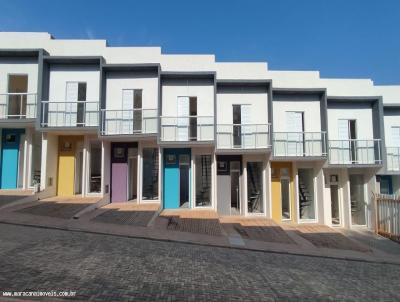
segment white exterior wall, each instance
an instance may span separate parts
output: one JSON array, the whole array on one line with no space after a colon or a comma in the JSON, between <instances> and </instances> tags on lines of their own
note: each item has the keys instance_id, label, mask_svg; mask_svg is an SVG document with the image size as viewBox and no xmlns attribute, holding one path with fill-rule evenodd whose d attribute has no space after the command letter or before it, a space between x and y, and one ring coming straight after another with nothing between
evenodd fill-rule
<instances>
[{"instance_id":1,"label":"white exterior wall","mask_svg":"<svg viewBox=\"0 0 400 302\"><path fill-rule=\"evenodd\" d=\"M239 105L251 105L251 117L252 123L257 124L268 124L268 93L267 92L263 93L217 93L217 124L233 124L233 112L232 105L236 104Z\"/></svg>"},{"instance_id":2,"label":"white exterior wall","mask_svg":"<svg viewBox=\"0 0 400 302\"><path fill-rule=\"evenodd\" d=\"M161 67L163 71L210 71L214 70L215 56L213 55L178 55L166 54L168 55L163 54L160 59Z\"/></svg>"},{"instance_id":3,"label":"white exterior wall","mask_svg":"<svg viewBox=\"0 0 400 302\"><path fill-rule=\"evenodd\" d=\"M14 58L12 59L0 58L0 94L8 93L8 74L24 74L28 75L28 93L37 93L38 66L36 58L28 59L30 58Z\"/></svg>"},{"instance_id":4,"label":"white exterior wall","mask_svg":"<svg viewBox=\"0 0 400 302\"><path fill-rule=\"evenodd\" d=\"M321 88L325 87L320 83L320 76L318 71L289 71L269 70L267 73L267 78L272 79L273 83L273 87L278 88Z\"/></svg>"},{"instance_id":5,"label":"white exterior wall","mask_svg":"<svg viewBox=\"0 0 400 302\"><path fill-rule=\"evenodd\" d=\"M288 125L286 111L293 111L304 112L304 123L303 127L305 132L321 132L320 105L319 96L309 97L310 100L305 100L304 101L305 97L297 98L294 96L279 96L278 98L274 98L273 105L273 113L274 117L273 122L274 132L284 132L288 131L287 126Z\"/></svg>"},{"instance_id":6,"label":"white exterior wall","mask_svg":"<svg viewBox=\"0 0 400 302\"><path fill-rule=\"evenodd\" d=\"M41 191L45 190L45 196L52 196L56 195L57 181L58 159L58 136L48 133L43 133L42 140L42 153L41 174L40 189ZM52 179L52 186L49 185L49 180Z\"/></svg>"},{"instance_id":7,"label":"white exterior wall","mask_svg":"<svg viewBox=\"0 0 400 302\"><path fill-rule=\"evenodd\" d=\"M101 178L101 184L102 186L101 191L103 198L104 202L110 202L110 189L111 181L110 183L111 173L110 169L111 165L111 143L108 141L102 141L102 157ZM106 187L108 187L108 192L105 191Z\"/></svg>"},{"instance_id":8,"label":"white exterior wall","mask_svg":"<svg viewBox=\"0 0 400 302\"><path fill-rule=\"evenodd\" d=\"M268 67L266 62L215 62L215 69L217 73L217 79L241 79L239 80L248 79L269 79L267 72Z\"/></svg>"},{"instance_id":9,"label":"white exterior wall","mask_svg":"<svg viewBox=\"0 0 400 302\"><path fill-rule=\"evenodd\" d=\"M394 104L400 104L400 85L386 85L384 86L374 86L374 90L376 91L376 95L382 96L383 98L383 103Z\"/></svg>"},{"instance_id":10,"label":"white exterior wall","mask_svg":"<svg viewBox=\"0 0 400 302\"><path fill-rule=\"evenodd\" d=\"M335 108L329 108L328 104L328 131L330 140L338 140L338 119L354 119L358 121L356 121L357 133L357 139L367 139L365 140L373 139L373 128L372 109L370 105L364 104L359 104L351 108L344 106L341 109L339 106L335 106Z\"/></svg>"},{"instance_id":11,"label":"white exterior wall","mask_svg":"<svg viewBox=\"0 0 400 302\"><path fill-rule=\"evenodd\" d=\"M400 115L385 115L384 118L385 141L386 146L389 147L400 147L400 146L396 146L393 141L392 131L391 127L400 127Z\"/></svg>"},{"instance_id":12,"label":"white exterior wall","mask_svg":"<svg viewBox=\"0 0 400 302\"><path fill-rule=\"evenodd\" d=\"M113 72L107 73L106 84L106 109L118 110L122 110L122 89L142 89L142 109L157 109L158 105L158 78L156 74L152 77L143 77L141 73L129 72Z\"/></svg>"},{"instance_id":13,"label":"white exterior wall","mask_svg":"<svg viewBox=\"0 0 400 302\"><path fill-rule=\"evenodd\" d=\"M87 82L86 101L99 101L99 92L100 74L99 67L91 66L73 66L59 65L55 64L50 66L49 97L49 101L54 102L62 102L66 101L66 83L71 81L72 82Z\"/></svg>"},{"instance_id":14,"label":"white exterior wall","mask_svg":"<svg viewBox=\"0 0 400 302\"><path fill-rule=\"evenodd\" d=\"M173 117L177 116L177 100L179 96L197 97L197 116L214 116L214 85L206 83L201 80L188 80L190 81L183 80L179 80L175 81L168 80L168 84L162 86L162 116L169 116ZM191 83L195 83L195 85L191 85Z\"/></svg>"},{"instance_id":15,"label":"white exterior wall","mask_svg":"<svg viewBox=\"0 0 400 302\"><path fill-rule=\"evenodd\" d=\"M327 95L330 96L376 96L376 92L374 88L372 80L368 79L320 79L320 85L327 88Z\"/></svg>"}]
</instances>

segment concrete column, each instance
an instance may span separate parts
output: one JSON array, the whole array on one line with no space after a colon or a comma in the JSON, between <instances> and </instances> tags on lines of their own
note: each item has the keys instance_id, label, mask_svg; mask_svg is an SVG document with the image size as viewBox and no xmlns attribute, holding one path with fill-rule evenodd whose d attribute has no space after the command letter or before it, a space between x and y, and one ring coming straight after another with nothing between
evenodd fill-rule
<instances>
[{"instance_id":1,"label":"concrete column","mask_svg":"<svg viewBox=\"0 0 400 302\"><path fill-rule=\"evenodd\" d=\"M344 168L346 169L341 169L339 177L339 180L342 185L342 192L341 197L342 197L341 201L342 207L342 215L343 225L346 229L351 227L351 208L350 204L351 200L350 193L350 184L349 180L348 169Z\"/></svg>"},{"instance_id":2,"label":"concrete column","mask_svg":"<svg viewBox=\"0 0 400 302\"><path fill-rule=\"evenodd\" d=\"M22 159L23 163L22 176L22 188L27 190L30 184L31 159L32 149L32 130L34 129L28 128L25 131L24 149L24 153Z\"/></svg>"},{"instance_id":3,"label":"concrete column","mask_svg":"<svg viewBox=\"0 0 400 302\"><path fill-rule=\"evenodd\" d=\"M197 154L196 149L191 148L191 158L190 167L191 171L190 186L190 195L191 197L190 208L195 208L195 200L196 198L195 193L196 195L195 180L196 176L195 175L195 161L194 159Z\"/></svg>"},{"instance_id":4,"label":"concrete column","mask_svg":"<svg viewBox=\"0 0 400 302\"><path fill-rule=\"evenodd\" d=\"M218 188L217 181L218 177L217 176L217 160L216 156L215 151L213 151L212 156L212 180L211 184L212 188L212 206L215 211L217 211L217 202L218 204L217 193Z\"/></svg>"},{"instance_id":5,"label":"concrete column","mask_svg":"<svg viewBox=\"0 0 400 302\"><path fill-rule=\"evenodd\" d=\"M292 209L291 208L292 214L291 212L292 222L297 222L298 224L299 220L298 204L299 202L298 197L299 193L298 188L298 169L297 164L296 162L292 162L292 173L294 181L293 180L294 186L294 205Z\"/></svg>"},{"instance_id":6,"label":"concrete column","mask_svg":"<svg viewBox=\"0 0 400 302\"><path fill-rule=\"evenodd\" d=\"M163 208L163 148L160 147L158 148L159 152L159 185L158 189L159 193L159 199L161 204L161 208Z\"/></svg>"},{"instance_id":7,"label":"concrete column","mask_svg":"<svg viewBox=\"0 0 400 302\"><path fill-rule=\"evenodd\" d=\"M83 159L82 168L82 176L81 174L82 180L82 194L81 192L82 197L87 195L89 192L89 167L90 145L90 141L87 135L84 136L83 148L82 153L83 151L82 161Z\"/></svg>"},{"instance_id":8,"label":"concrete column","mask_svg":"<svg viewBox=\"0 0 400 302\"><path fill-rule=\"evenodd\" d=\"M246 217L248 215L247 196L247 157L245 156L244 155L242 159L243 163L243 168L242 187L242 200L241 204L242 208L242 214L243 212Z\"/></svg>"},{"instance_id":9,"label":"concrete column","mask_svg":"<svg viewBox=\"0 0 400 302\"><path fill-rule=\"evenodd\" d=\"M40 191L42 191L46 189L47 181L46 183L47 177L46 165L47 163L47 150L48 146L47 133L42 133L42 141L41 160L41 170L40 187Z\"/></svg>"},{"instance_id":10,"label":"concrete column","mask_svg":"<svg viewBox=\"0 0 400 302\"><path fill-rule=\"evenodd\" d=\"M137 202L140 203L142 202L142 179L143 171L142 173L143 165L143 147L141 142L139 140L138 145L137 165L137 176L136 174L137 180Z\"/></svg>"},{"instance_id":11,"label":"concrete column","mask_svg":"<svg viewBox=\"0 0 400 302\"><path fill-rule=\"evenodd\" d=\"M331 205L330 194L329 175L327 172L325 176L323 169L319 165L317 169L318 169L316 177L316 192L317 192L315 200L316 216L317 222L323 224L331 226Z\"/></svg>"},{"instance_id":12,"label":"concrete column","mask_svg":"<svg viewBox=\"0 0 400 302\"><path fill-rule=\"evenodd\" d=\"M366 215L366 221L367 227L371 229L372 230L374 230L375 226L375 218L376 212L374 200L374 196L377 192L376 188L377 186L375 171L372 171L366 175L366 187L367 192L366 197L367 206Z\"/></svg>"},{"instance_id":13,"label":"concrete column","mask_svg":"<svg viewBox=\"0 0 400 302\"><path fill-rule=\"evenodd\" d=\"M262 198L263 202L264 216L268 217L269 210L269 206L267 204L269 199L268 198L268 184L269 180L268 173L268 162L267 158L264 158L263 162L262 160L262 193L263 191Z\"/></svg>"},{"instance_id":14,"label":"concrete column","mask_svg":"<svg viewBox=\"0 0 400 302\"><path fill-rule=\"evenodd\" d=\"M110 168L111 162L110 164L111 156L111 146L110 142L106 141L102 141L102 150L101 171L101 195L102 193L104 199L108 202L110 202ZM106 188L107 186L107 190L106 192Z\"/></svg>"},{"instance_id":15,"label":"concrete column","mask_svg":"<svg viewBox=\"0 0 400 302\"><path fill-rule=\"evenodd\" d=\"M266 170L266 182L265 180L266 186L266 207L265 211L266 213L266 217L272 219L272 188L271 169L271 164L270 157L267 157Z\"/></svg>"}]
</instances>

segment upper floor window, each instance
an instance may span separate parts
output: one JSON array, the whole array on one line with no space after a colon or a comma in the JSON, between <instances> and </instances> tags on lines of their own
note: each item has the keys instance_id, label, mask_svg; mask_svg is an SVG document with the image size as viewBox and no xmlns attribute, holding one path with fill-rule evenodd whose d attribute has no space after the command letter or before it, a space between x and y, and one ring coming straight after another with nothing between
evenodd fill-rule
<instances>
[{"instance_id":1,"label":"upper floor window","mask_svg":"<svg viewBox=\"0 0 400 302\"><path fill-rule=\"evenodd\" d=\"M8 101L7 116L10 118L20 118L26 116L27 106L27 101L28 79L28 75L18 74L9 74L8 79L8 90L9 94L8 97Z\"/></svg>"},{"instance_id":2,"label":"upper floor window","mask_svg":"<svg viewBox=\"0 0 400 302\"><path fill-rule=\"evenodd\" d=\"M123 127L124 131L128 133L134 132L141 132L142 128L142 90L138 89L124 89L122 92L122 106L123 114L122 118L123 122Z\"/></svg>"},{"instance_id":3,"label":"upper floor window","mask_svg":"<svg viewBox=\"0 0 400 302\"><path fill-rule=\"evenodd\" d=\"M179 140L185 141L189 140L193 141L197 140L197 97L179 96L177 102L177 116L178 134Z\"/></svg>"},{"instance_id":4,"label":"upper floor window","mask_svg":"<svg viewBox=\"0 0 400 302\"><path fill-rule=\"evenodd\" d=\"M71 108L66 108L71 110L73 113L76 109L76 122L77 126L85 126L85 116L86 106L84 102L86 101L86 96L87 84L84 82L66 82L66 101L71 103L66 104Z\"/></svg>"},{"instance_id":5,"label":"upper floor window","mask_svg":"<svg viewBox=\"0 0 400 302\"><path fill-rule=\"evenodd\" d=\"M394 147L400 147L400 127L398 126L394 126L392 127L391 128L392 142Z\"/></svg>"}]
</instances>

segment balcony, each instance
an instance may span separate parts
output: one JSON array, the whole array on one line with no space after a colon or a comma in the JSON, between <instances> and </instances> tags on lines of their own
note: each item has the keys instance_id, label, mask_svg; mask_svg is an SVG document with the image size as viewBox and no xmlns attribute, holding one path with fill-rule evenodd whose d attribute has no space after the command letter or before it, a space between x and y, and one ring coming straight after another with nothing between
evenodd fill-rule
<instances>
[{"instance_id":1,"label":"balcony","mask_svg":"<svg viewBox=\"0 0 400 302\"><path fill-rule=\"evenodd\" d=\"M101 135L136 135L157 134L158 120L157 109L143 109L121 110L115 110L101 109Z\"/></svg>"},{"instance_id":2,"label":"balcony","mask_svg":"<svg viewBox=\"0 0 400 302\"><path fill-rule=\"evenodd\" d=\"M217 124L217 149L225 150L244 149L252 150L253 149L264 149L271 148L270 137L270 124Z\"/></svg>"},{"instance_id":3,"label":"balcony","mask_svg":"<svg viewBox=\"0 0 400 302\"><path fill-rule=\"evenodd\" d=\"M214 116L192 116L180 117L160 116L161 134L160 138L162 142L209 142L214 140Z\"/></svg>"},{"instance_id":4,"label":"balcony","mask_svg":"<svg viewBox=\"0 0 400 302\"><path fill-rule=\"evenodd\" d=\"M99 111L98 101L78 101L74 102L56 101L42 101L42 107L41 126L44 127L98 127Z\"/></svg>"},{"instance_id":5,"label":"balcony","mask_svg":"<svg viewBox=\"0 0 400 302\"><path fill-rule=\"evenodd\" d=\"M0 119L32 119L36 118L37 93L8 93L6 94L0 94Z\"/></svg>"},{"instance_id":6,"label":"balcony","mask_svg":"<svg viewBox=\"0 0 400 302\"><path fill-rule=\"evenodd\" d=\"M400 171L400 147L388 147L386 148L387 160L387 170L391 172L396 172Z\"/></svg>"},{"instance_id":7,"label":"balcony","mask_svg":"<svg viewBox=\"0 0 400 302\"><path fill-rule=\"evenodd\" d=\"M274 132L273 137L274 150L273 152L276 157L327 157L326 146L326 132Z\"/></svg>"},{"instance_id":8,"label":"balcony","mask_svg":"<svg viewBox=\"0 0 400 302\"><path fill-rule=\"evenodd\" d=\"M381 140L379 139L364 140L354 139L350 139L346 140L329 140L329 164L348 165L378 165L382 163L381 152Z\"/></svg>"}]
</instances>

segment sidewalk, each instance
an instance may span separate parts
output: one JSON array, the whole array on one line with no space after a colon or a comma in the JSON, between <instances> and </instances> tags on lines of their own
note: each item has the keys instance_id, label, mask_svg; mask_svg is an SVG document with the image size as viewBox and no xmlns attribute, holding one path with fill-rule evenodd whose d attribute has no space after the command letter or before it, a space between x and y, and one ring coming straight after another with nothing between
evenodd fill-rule
<instances>
[{"instance_id":1,"label":"sidewalk","mask_svg":"<svg viewBox=\"0 0 400 302\"><path fill-rule=\"evenodd\" d=\"M96 233L156 240L173 241L193 244L269 252L353 260L400 264L400 254L391 253L391 242L386 241L387 245L382 241L389 240L384 238L379 244L390 247L385 250L362 241L353 239L346 230L339 230L320 225L279 225L271 220L263 218L219 217L215 212L202 210L196 211L165 211L158 213L158 204L110 204L84 214L77 219L72 218L73 214L65 215L56 211L57 215L41 215L24 210L39 202L33 202L32 204L18 205L9 207L0 211L0 223L7 223Z\"/></svg>"}]
</instances>

